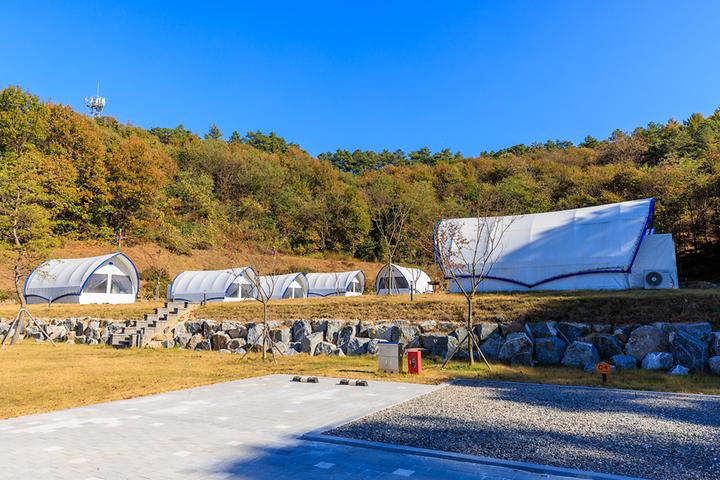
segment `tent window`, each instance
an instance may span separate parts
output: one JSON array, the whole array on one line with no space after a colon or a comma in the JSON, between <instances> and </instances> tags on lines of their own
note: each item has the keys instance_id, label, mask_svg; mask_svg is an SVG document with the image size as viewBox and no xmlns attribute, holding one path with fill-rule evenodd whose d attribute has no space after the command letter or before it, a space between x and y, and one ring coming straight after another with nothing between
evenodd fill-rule
<instances>
[{"instance_id":1,"label":"tent window","mask_svg":"<svg viewBox=\"0 0 720 480\"><path fill-rule=\"evenodd\" d=\"M115 294L132 294L132 283L130 277L123 275L111 275L111 284L110 293Z\"/></svg>"},{"instance_id":2,"label":"tent window","mask_svg":"<svg viewBox=\"0 0 720 480\"><path fill-rule=\"evenodd\" d=\"M102 274L92 274L88 280L85 286L84 291L90 293L100 293L104 294L107 293L108 275Z\"/></svg>"},{"instance_id":3,"label":"tent window","mask_svg":"<svg viewBox=\"0 0 720 480\"><path fill-rule=\"evenodd\" d=\"M409 285L407 281L404 277L398 276L394 276L393 281L392 290L401 289L409 289ZM380 289L389 289L389 277L382 277L380 280Z\"/></svg>"},{"instance_id":4,"label":"tent window","mask_svg":"<svg viewBox=\"0 0 720 480\"><path fill-rule=\"evenodd\" d=\"M355 293L361 292L360 291L360 289L359 280L356 278L352 280L352 281L348 287L348 292Z\"/></svg>"},{"instance_id":5,"label":"tent window","mask_svg":"<svg viewBox=\"0 0 720 480\"><path fill-rule=\"evenodd\" d=\"M302 298L303 294L302 295L303 289L299 286L292 286L287 289L286 295L285 293L285 298Z\"/></svg>"},{"instance_id":6,"label":"tent window","mask_svg":"<svg viewBox=\"0 0 720 480\"><path fill-rule=\"evenodd\" d=\"M252 298L253 286L250 284L242 284L241 286L240 293L240 297L243 298Z\"/></svg>"},{"instance_id":7,"label":"tent window","mask_svg":"<svg viewBox=\"0 0 720 480\"><path fill-rule=\"evenodd\" d=\"M226 294L226 297L234 298L238 298L238 297L240 293L240 285L237 283L233 283L229 288Z\"/></svg>"}]
</instances>

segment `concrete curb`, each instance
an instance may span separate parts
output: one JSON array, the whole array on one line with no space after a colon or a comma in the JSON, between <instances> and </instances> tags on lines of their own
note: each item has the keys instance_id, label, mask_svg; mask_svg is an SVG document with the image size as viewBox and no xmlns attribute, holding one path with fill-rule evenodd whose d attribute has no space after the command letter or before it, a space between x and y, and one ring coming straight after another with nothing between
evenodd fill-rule
<instances>
[{"instance_id":1,"label":"concrete curb","mask_svg":"<svg viewBox=\"0 0 720 480\"><path fill-rule=\"evenodd\" d=\"M370 441L320 434L312 432L300 436L301 440L377 450L401 454L418 456L497 467L518 470L533 473L588 480L643 480L636 477L629 477L578 470L516 461L497 459L488 457L435 450Z\"/></svg>"}]
</instances>

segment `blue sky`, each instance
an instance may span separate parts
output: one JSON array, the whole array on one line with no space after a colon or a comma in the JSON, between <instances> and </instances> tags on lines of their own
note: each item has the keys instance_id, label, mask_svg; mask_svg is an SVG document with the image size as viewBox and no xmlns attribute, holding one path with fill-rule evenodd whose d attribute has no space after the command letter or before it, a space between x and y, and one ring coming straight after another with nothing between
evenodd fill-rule
<instances>
[{"instance_id":1,"label":"blue sky","mask_svg":"<svg viewBox=\"0 0 720 480\"><path fill-rule=\"evenodd\" d=\"M0 0L0 86L17 84L41 97L82 109L83 98L94 93L97 79L107 100L106 114L143 127L183 125L203 134L214 121L228 137L231 131L273 130L314 154L338 148L384 149L452 148L468 155L517 144L558 138L579 141L588 134L604 139L616 128L628 130L651 121L683 120L695 111L708 115L720 106L720 2L634 1L372 2L152 2L41 2Z\"/></svg>"}]
</instances>

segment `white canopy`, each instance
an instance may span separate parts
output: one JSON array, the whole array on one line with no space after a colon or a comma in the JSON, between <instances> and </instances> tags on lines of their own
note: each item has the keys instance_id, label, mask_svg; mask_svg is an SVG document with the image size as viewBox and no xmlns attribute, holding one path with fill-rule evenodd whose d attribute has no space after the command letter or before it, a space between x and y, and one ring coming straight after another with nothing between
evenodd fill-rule
<instances>
[{"instance_id":1,"label":"white canopy","mask_svg":"<svg viewBox=\"0 0 720 480\"><path fill-rule=\"evenodd\" d=\"M29 303L126 303L134 301L139 291L139 277L136 267L126 255L118 252L106 255L86 258L54 259L43 262L27 276L24 287L24 293Z\"/></svg>"},{"instance_id":2,"label":"white canopy","mask_svg":"<svg viewBox=\"0 0 720 480\"><path fill-rule=\"evenodd\" d=\"M259 276L259 289L258 296L261 297L270 293L270 298L274 299L297 298L303 298L307 297L308 291L308 281L306 277L303 273L289 273L291 274L264 276Z\"/></svg>"},{"instance_id":3,"label":"white canopy","mask_svg":"<svg viewBox=\"0 0 720 480\"><path fill-rule=\"evenodd\" d=\"M563 211L505 217L467 218L442 220L436 227L435 246L446 278L458 277L468 287L471 278L482 273L484 279L478 288L482 290L509 290L541 288L554 289L608 289L629 288L628 278L645 236L651 233L654 199L646 199ZM459 291L457 284L451 282L451 291ZM483 271L483 257L487 258ZM671 264L674 270L674 253Z\"/></svg>"},{"instance_id":4,"label":"white canopy","mask_svg":"<svg viewBox=\"0 0 720 480\"><path fill-rule=\"evenodd\" d=\"M433 289L430 278L427 273L419 269L392 264L383 266L379 271L376 279L375 286L377 294L409 294L412 286L413 292L417 294L428 293L432 293Z\"/></svg>"},{"instance_id":5,"label":"white canopy","mask_svg":"<svg viewBox=\"0 0 720 480\"><path fill-rule=\"evenodd\" d=\"M328 296L342 296L359 295L363 293L365 284L365 276L363 272L359 270L351 271L327 273L310 273L306 274L309 287L308 292L308 297L315 296L325 297Z\"/></svg>"},{"instance_id":6,"label":"white canopy","mask_svg":"<svg viewBox=\"0 0 720 480\"><path fill-rule=\"evenodd\" d=\"M222 270L188 271L182 272L175 277L168 291L168 299L177 300L192 302L213 301L236 301L254 298L254 285L252 280L255 276L254 270L248 266Z\"/></svg>"}]
</instances>

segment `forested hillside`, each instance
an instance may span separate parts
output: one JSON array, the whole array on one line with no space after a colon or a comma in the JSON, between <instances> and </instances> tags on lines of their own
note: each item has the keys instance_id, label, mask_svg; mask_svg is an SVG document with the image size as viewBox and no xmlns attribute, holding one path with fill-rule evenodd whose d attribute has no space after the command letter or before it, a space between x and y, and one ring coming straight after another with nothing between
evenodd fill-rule
<instances>
[{"instance_id":1,"label":"forested hillside","mask_svg":"<svg viewBox=\"0 0 720 480\"><path fill-rule=\"evenodd\" d=\"M405 230L395 259L424 265L432 262L431 236L434 223L444 215L462 216L477 211L479 198L494 197L517 213L539 212L654 196L657 200L655 228L675 234L682 277L717 280L720 186L720 111L707 118L697 113L684 122L652 123L628 133L616 131L606 140L587 139L579 145L558 141L518 146L469 158L450 151L379 152L339 150L314 157L275 134L252 133L223 135L214 125L202 138L180 126L147 130L105 117L90 119L66 106L44 102L18 88L10 87L0 91L0 173L34 195L38 222L44 221L55 238L112 242L116 231L123 228L128 243L154 242L179 254L213 246L272 247L284 252L302 255L339 252L367 260L382 258L384 246L381 233L393 211L407 211ZM8 246L12 239L9 235L2 239Z\"/></svg>"}]
</instances>

